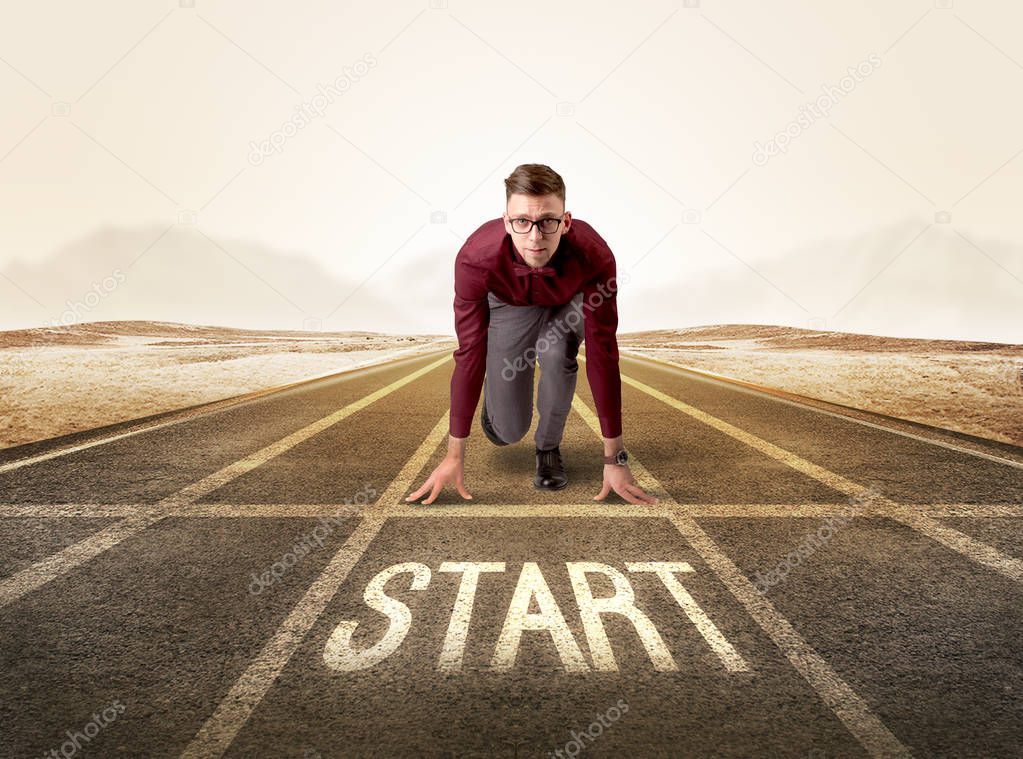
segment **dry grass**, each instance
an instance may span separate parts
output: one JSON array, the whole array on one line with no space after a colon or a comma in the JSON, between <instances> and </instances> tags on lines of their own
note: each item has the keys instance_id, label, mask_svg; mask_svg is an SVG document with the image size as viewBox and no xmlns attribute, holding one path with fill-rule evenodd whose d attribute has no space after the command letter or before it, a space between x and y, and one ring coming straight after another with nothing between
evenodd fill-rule
<instances>
[{"instance_id":1,"label":"dry grass","mask_svg":"<svg viewBox=\"0 0 1023 759\"><path fill-rule=\"evenodd\" d=\"M0 333L0 393L5 401L0 422L0 447L8 447L238 395L314 376L377 363L406 352L422 352L454 344L451 337L387 335L371 333L272 333L147 322L112 322Z\"/></svg>"},{"instance_id":2,"label":"dry grass","mask_svg":"<svg viewBox=\"0 0 1023 759\"><path fill-rule=\"evenodd\" d=\"M620 349L690 367L828 401L1012 444L1023 445L1023 345L975 342L918 340L757 325L724 325L689 329L634 333L619 336Z\"/></svg>"},{"instance_id":3,"label":"dry grass","mask_svg":"<svg viewBox=\"0 0 1023 759\"><path fill-rule=\"evenodd\" d=\"M456 345L452 336L401 336L372 333L269 332L149 322L109 322L0 333L0 393L4 400L0 426L0 447L7 447L280 385L307 377L377 363L404 351L419 352ZM619 335L620 349L816 398L1023 446L1023 346L976 342L913 340L759 325L722 325Z\"/></svg>"}]
</instances>

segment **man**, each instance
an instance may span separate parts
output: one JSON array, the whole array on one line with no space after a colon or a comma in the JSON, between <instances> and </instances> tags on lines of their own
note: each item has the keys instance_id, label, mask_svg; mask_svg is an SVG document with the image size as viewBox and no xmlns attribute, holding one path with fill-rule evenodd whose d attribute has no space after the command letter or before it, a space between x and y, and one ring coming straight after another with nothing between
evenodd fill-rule
<instances>
[{"instance_id":1,"label":"man","mask_svg":"<svg viewBox=\"0 0 1023 759\"><path fill-rule=\"evenodd\" d=\"M464 500L472 497L464 485L464 462L466 443L482 388L481 428L492 443L503 446L521 439L532 424L534 362L541 364L537 404L540 417L534 439L536 460L535 488L557 490L568 484L559 446L576 386L578 347L585 339L587 378L593 394L604 443L603 487L593 500L603 500L612 489L632 504L659 502L636 484L628 466L621 427L621 382L618 365L615 258L606 243L590 226L565 212L565 186L561 176L544 164L522 164L506 180L506 210L502 217L485 223L472 234L456 256L454 311L459 348L453 354L456 364L451 381L451 409L447 455L421 487L404 499L410 502L431 491L423 504L432 504L445 485L453 482Z\"/></svg>"}]
</instances>

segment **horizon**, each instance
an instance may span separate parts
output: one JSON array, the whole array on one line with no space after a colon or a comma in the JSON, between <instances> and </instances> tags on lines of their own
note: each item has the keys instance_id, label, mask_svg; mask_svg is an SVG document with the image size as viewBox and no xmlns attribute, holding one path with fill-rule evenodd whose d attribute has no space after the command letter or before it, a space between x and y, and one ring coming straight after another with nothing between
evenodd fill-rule
<instances>
[{"instance_id":1,"label":"horizon","mask_svg":"<svg viewBox=\"0 0 1023 759\"><path fill-rule=\"evenodd\" d=\"M325 330L451 331L451 263L469 233L504 210L504 178L518 163L546 163L564 177L568 212L597 229L631 279L618 301L622 332L714 323L761 323L882 336L1019 343L1023 338L1023 227L1018 210L1023 112L986 93L1017 88L1021 58L1001 32L1023 25L1023 6L1011 3L798 5L784 13L753 2L714 5L653 0L629 10L579 13L568 3L544 8L553 22L573 29L554 47L510 32L501 14L486 6L404 5L385 15L368 6L337 9L331 24L314 5L274 9L187 2L168 8L121 1L117 13L97 14L88 6L70 6L58 28L45 7L25 6L0 35L5 51L0 86L7 106L0 130L0 199L6 214L0 241L0 329L60 322L70 304L99 299L73 318L197 321L251 328L298 329L309 319ZM509 91L520 93L520 108L507 109ZM506 113L481 127L481 114Z\"/></svg>"},{"instance_id":2,"label":"horizon","mask_svg":"<svg viewBox=\"0 0 1023 759\"><path fill-rule=\"evenodd\" d=\"M442 337L456 339L454 332L448 333L387 332L370 330L313 330L240 327L214 324L137 319L84 321L58 325L45 325L0 330L0 334L51 330L73 332L77 329L83 329L105 325L154 325L187 329L199 329L260 334L287 334L310 338L353 335L389 336L398 337ZM834 330L825 330L789 325L749 322L693 325L682 327L666 327L618 332L618 337L664 332L680 333L718 329L763 328L811 333L867 337L898 341L919 341L937 343L949 342L973 344L986 344L1011 347L1023 347L1023 343L1010 343L987 340L917 337ZM585 341L580 347L585 352ZM723 340L730 338L717 338Z\"/></svg>"}]
</instances>

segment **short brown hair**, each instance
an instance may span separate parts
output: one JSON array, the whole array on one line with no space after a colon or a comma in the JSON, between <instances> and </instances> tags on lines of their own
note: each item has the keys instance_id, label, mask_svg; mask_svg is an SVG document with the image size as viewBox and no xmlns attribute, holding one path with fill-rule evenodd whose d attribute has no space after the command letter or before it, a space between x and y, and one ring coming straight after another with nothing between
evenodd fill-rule
<instances>
[{"instance_id":1,"label":"short brown hair","mask_svg":"<svg viewBox=\"0 0 1023 759\"><path fill-rule=\"evenodd\" d=\"M516 167L513 172L505 179L506 203L513 194L521 194L537 196L552 194L560 198L564 205L566 195L565 184L561 176L547 165L541 164L523 164Z\"/></svg>"}]
</instances>

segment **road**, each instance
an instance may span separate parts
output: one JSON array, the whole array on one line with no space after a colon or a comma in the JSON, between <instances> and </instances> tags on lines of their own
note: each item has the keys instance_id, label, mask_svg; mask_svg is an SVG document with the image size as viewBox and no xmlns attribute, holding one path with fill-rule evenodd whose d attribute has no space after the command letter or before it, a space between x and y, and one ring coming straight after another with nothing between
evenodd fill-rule
<instances>
[{"instance_id":1,"label":"road","mask_svg":"<svg viewBox=\"0 0 1023 759\"><path fill-rule=\"evenodd\" d=\"M624 431L638 481L661 499L656 506L633 506L614 494L599 503L601 440L583 364L562 448L571 483L557 493L534 490L532 432L519 443L498 449L474 426L465 469L470 502L450 488L431 507L403 502L445 454L451 355L442 351L338 375L153 427L86 435L0 456L0 751L4 756L261 757L425 756L447 757L706 756L1023 756L1023 450L854 418L663 364L622 355Z\"/></svg>"}]
</instances>

